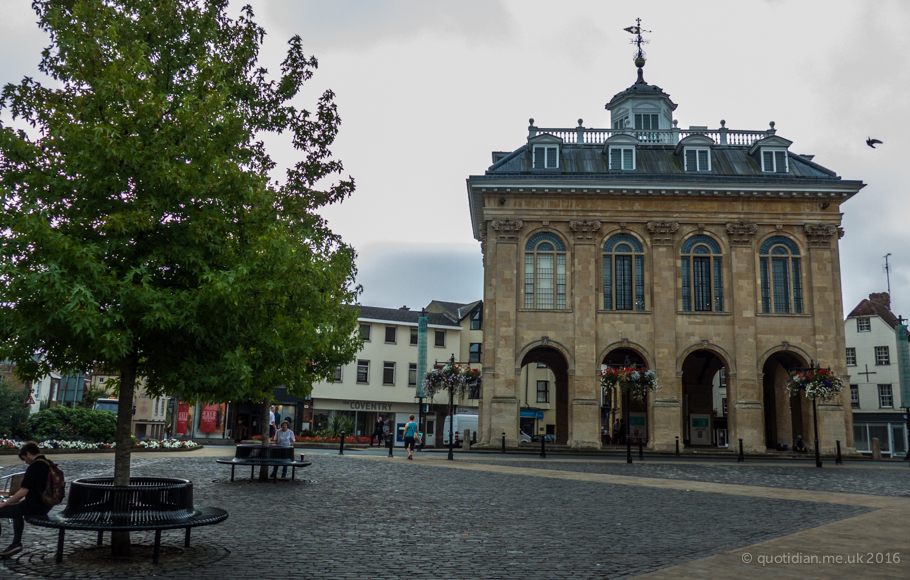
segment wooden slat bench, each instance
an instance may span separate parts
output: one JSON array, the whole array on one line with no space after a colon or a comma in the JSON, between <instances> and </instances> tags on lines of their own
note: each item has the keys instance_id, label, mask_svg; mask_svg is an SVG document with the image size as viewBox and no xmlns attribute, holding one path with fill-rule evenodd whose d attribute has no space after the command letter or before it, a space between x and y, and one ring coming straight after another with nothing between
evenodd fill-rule
<instances>
[{"instance_id":1,"label":"wooden slat bench","mask_svg":"<svg viewBox=\"0 0 910 580\"><path fill-rule=\"evenodd\" d=\"M234 482L235 467L239 465L246 466L251 466L251 480L254 476L256 466L279 467L292 467L292 481L294 480L297 468L308 467L312 462L294 461L294 446L281 446L271 445L267 448L257 444L241 444L236 447L234 459L216 459L216 463L232 465L231 481ZM277 469L274 477L277 479Z\"/></svg>"},{"instance_id":2,"label":"wooden slat bench","mask_svg":"<svg viewBox=\"0 0 910 580\"><path fill-rule=\"evenodd\" d=\"M98 546L102 545L104 531L155 531L153 563L159 562L161 530L185 529L185 546L189 547L191 528L220 523L228 518L227 511L218 508L193 506L193 484L189 480L173 478L130 478L130 486L114 486L112 477L77 479L70 484L66 508L61 512L50 513L45 516L23 516L26 522L35 526L59 529L56 562L61 564L65 530L94 531L98 532Z\"/></svg>"},{"instance_id":3,"label":"wooden slat bench","mask_svg":"<svg viewBox=\"0 0 910 580\"><path fill-rule=\"evenodd\" d=\"M24 480L25 472L19 472L0 477L0 498L8 498L15 494L19 489L23 480Z\"/></svg>"}]
</instances>

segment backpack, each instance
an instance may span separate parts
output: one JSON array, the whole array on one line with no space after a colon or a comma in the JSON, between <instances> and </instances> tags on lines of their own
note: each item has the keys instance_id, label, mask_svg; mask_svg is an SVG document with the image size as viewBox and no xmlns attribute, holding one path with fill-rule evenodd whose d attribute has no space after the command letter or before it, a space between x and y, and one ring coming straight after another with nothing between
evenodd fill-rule
<instances>
[{"instance_id":1,"label":"backpack","mask_svg":"<svg viewBox=\"0 0 910 580\"><path fill-rule=\"evenodd\" d=\"M65 496L65 477L63 471L54 463L46 459L39 459L48 465L49 469L48 476L45 488L42 494L42 498L44 502L49 508L62 503Z\"/></svg>"}]
</instances>

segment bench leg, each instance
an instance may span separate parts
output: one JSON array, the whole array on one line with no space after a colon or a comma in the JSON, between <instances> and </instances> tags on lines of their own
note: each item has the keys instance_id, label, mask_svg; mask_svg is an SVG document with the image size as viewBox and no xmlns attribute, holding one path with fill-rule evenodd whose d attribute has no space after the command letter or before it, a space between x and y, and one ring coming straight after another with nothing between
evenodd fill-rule
<instances>
[{"instance_id":1,"label":"bench leg","mask_svg":"<svg viewBox=\"0 0 910 580\"><path fill-rule=\"evenodd\" d=\"M153 564L156 565L159 563L160 547L161 531L160 529L155 531L155 542L153 556Z\"/></svg>"},{"instance_id":2,"label":"bench leg","mask_svg":"<svg viewBox=\"0 0 910 580\"><path fill-rule=\"evenodd\" d=\"M250 479L252 480L254 477L254 472L255 466L253 465L251 465L251 474Z\"/></svg>"},{"instance_id":3,"label":"bench leg","mask_svg":"<svg viewBox=\"0 0 910 580\"><path fill-rule=\"evenodd\" d=\"M296 467L294 466L292 466L292 481L296 480L295 479L295 475Z\"/></svg>"},{"instance_id":4,"label":"bench leg","mask_svg":"<svg viewBox=\"0 0 910 580\"><path fill-rule=\"evenodd\" d=\"M103 529L102 531L98 531L97 542L97 546L102 546L103 544Z\"/></svg>"},{"instance_id":5,"label":"bench leg","mask_svg":"<svg viewBox=\"0 0 910 580\"><path fill-rule=\"evenodd\" d=\"M57 564L62 563L63 555L63 549L65 533L65 529L61 528L59 531L58 537L57 550L55 560Z\"/></svg>"},{"instance_id":6,"label":"bench leg","mask_svg":"<svg viewBox=\"0 0 910 580\"><path fill-rule=\"evenodd\" d=\"M234 471L235 467L233 464L232 467L231 482L235 481L234 480Z\"/></svg>"},{"instance_id":7,"label":"bench leg","mask_svg":"<svg viewBox=\"0 0 910 580\"><path fill-rule=\"evenodd\" d=\"M191 528L187 526L185 534L185 547L188 548L190 547L190 538Z\"/></svg>"}]
</instances>

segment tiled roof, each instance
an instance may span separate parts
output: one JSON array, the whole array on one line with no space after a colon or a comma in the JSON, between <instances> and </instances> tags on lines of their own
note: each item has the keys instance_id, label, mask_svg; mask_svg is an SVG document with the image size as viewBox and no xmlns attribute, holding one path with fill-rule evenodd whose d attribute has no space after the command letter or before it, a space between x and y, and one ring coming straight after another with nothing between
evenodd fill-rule
<instances>
[{"instance_id":1,"label":"tiled roof","mask_svg":"<svg viewBox=\"0 0 910 580\"><path fill-rule=\"evenodd\" d=\"M711 148L711 172L686 172L682 154L677 155L674 146L641 144L636 147L636 169L632 171L610 171L608 159L601 145L588 145L566 144L561 147L560 169L554 170L533 170L531 156L526 144L491 166L485 174L491 176L523 174L552 177L564 176L576 178L582 175L595 175L600 179L615 179L619 180L656 178L665 179L669 174L680 180L708 181L734 177L738 183L747 180L759 180L764 182L797 179L802 180L809 179L830 181L840 179L834 172L817 164L798 154L788 152L789 173L773 173L763 172L758 158L748 154L749 146L718 146Z\"/></svg>"},{"instance_id":2,"label":"tiled roof","mask_svg":"<svg viewBox=\"0 0 910 580\"><path fill-rule=\"evenodd\" d=\"M421 311L365 306L359 306L360 310L359 318L412 324L416 325ZM455 321L444 314L432 313L427 313L428 320L428 324L444 326L458 327Z\"/></svg>"},{"instance_id":3,"label":"tiled roof","mask_svg":"<svg viewBox=\"0 0 910 580\"><path fill-rule=\"evenodd\" d=\"M434 303L448 312L455 320L460 321L466 316L472 312L476 306L483 301L479 300L466 304L434 300L431 304Z\"/></svg>"},{"instance_id":4,"label":"tiled roof","mask_svg":"<svg viewBox=\"0 0 910 580\"><path fill-rule=\"evenodd\" d=\"M898 318L885 306L868 299L863 299L850 313L847 318L870 316L878 316L894 329L898 324Z\"/></svg>"}]
</instances>

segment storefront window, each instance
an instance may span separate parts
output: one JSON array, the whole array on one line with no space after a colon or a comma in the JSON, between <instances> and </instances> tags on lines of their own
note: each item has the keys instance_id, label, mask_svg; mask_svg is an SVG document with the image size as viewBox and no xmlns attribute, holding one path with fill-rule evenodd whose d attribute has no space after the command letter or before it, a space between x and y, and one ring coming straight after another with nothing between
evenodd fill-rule
<instances>
[{"instance_id":1,"label":"storefront window","mask_svg":"<svg viewBox=\"0 0 910 580\"><path fill-rule=\"evenodd\" d=\"M289 421L289 429L296 433L296 404L284 404L282 405L276 405L275 418L276 427L280 429L281 421Z\"/></svg>"}]
</instances>

